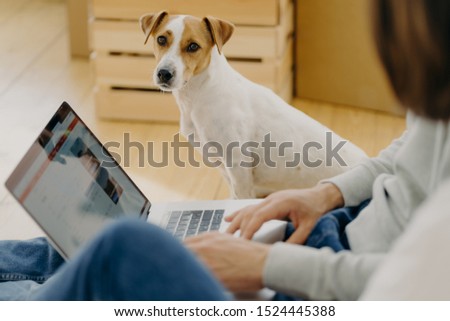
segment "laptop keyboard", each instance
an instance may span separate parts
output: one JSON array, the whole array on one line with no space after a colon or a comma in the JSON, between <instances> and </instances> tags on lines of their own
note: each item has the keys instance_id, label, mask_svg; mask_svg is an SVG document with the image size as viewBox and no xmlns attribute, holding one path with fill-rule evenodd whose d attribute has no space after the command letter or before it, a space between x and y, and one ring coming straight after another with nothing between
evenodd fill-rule
<instances>
[{"instance_id":1,"label":"laptop keyboard","mask_svg":"<svg viewBox=\"0 0 450 321\"><path fill-rule=\"evenodd\" d=\"M169 220L165 228L169 232L177 238L180 239L210 231L218 231L224 215L225 210L220 209L218 210L205 210L183 211L172 211L170 214Z\"/></svg>"}]
</instances>

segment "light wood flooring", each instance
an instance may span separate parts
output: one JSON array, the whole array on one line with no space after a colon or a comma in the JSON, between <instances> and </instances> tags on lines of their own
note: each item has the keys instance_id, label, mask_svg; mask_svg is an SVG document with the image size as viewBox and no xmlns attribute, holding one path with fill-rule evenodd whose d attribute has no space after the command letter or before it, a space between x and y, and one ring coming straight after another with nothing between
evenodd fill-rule
<instances>
[{"instance_id":1,"label":"light wood flooring","mask_svg":"<svg viewBox=\"0 0 450 321\"><path fill-rule=\"evenodd\" d=\"M89 61L82 59L71 59L68 46L69 42L68 36L65 0L1 0L0 6L0 239L23 239L43 235L41 231L3 187L3 183L53 113L63 100L68 101L103 142L114 141L123 141L124 132L130 133L131 140L144 142L153 141L156 147L160 148L162 141L170 141L179 128L177 124L136 123L126 122L106 122L96 118L93 96L94 84L94 75ZM371 156L375 155L404 130L404 119L383 113L342 106L302 100L295 100L294 105L331 128L344 137L359 145ZM204 166L199 168L188 167L180 168L172 164L165 168L138 167L137 159L131 158L131 165L125 169L132 178L146 193L153 201L197 199L222 199L228 197L228 191L218 171Z\"/></svg>"}]
</instances>

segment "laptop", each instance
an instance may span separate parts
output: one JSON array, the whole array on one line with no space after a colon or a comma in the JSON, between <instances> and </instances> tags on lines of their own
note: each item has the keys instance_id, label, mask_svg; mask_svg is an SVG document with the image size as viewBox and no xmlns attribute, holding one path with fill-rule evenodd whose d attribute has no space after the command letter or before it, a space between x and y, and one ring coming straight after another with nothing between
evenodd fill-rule
<instances>
[{"instance_id":1,"label":"laptop","mask_svg":"<svg viewBox=\"0 0 450 321\"><path fill-rule=\"evenodd\" d=\"M68 103L63 102L7 180L6 187L47 235L50 241L65 259L71 259L82 245L94 237L108 223L122 217L138 218L161 227L179 239L211 231L225 231L228 223L224 221L224 217L247 205L255 204L261 200L230 200L152 203L131 179L75 112ZM265 223L254 236L254 240L266 243L273 243L283 239L287 222L275 220Z\"/></svg>"}]
</instances>

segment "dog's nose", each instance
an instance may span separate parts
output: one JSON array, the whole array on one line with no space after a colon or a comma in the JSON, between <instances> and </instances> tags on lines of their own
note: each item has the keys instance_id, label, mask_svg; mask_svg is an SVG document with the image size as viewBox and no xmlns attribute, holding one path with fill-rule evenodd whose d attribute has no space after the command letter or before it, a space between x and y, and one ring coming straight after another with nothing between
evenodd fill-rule
<instances>
[{"instance_id":1,"label":"dog's nose","mask_svg":"<svg viewBox=\"0 0 450 321\"><path fill-rule=\"evenodd\" d=\"M167 83L173 78L173 74L168 70L166 69L161 69L158 71L158 75L157 75L159 79L162 83Z\"/></svg>"}]
</instances>

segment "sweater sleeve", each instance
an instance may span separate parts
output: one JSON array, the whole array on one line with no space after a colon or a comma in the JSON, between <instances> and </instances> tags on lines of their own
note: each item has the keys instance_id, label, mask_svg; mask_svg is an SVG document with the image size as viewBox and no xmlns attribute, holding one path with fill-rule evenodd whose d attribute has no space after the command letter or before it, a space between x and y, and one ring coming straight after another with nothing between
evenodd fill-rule
<instances>
[{"instance_id":1,"label":"sweater sleeve","mask_svg":"<svg viewBox=\"0 0 450 321\"><path fill-rule=\"evenodd\" d=\"M328 182L337 186L343 195L345 206L355 206L359 204L363 201L372 197L372 187L375 180L381 173L394 174L394 160L397 153L404 143L407 138L407 131L405 131L401 137L393 141L390 146L380 152L379 156L367 160L346 172L332 178L321 181L322 182Z\"/></svg>"},{"instance_id":2,"label":"sweater sleeve","mask_svg":"<svg viewBox=\"0 0 450 321\"><path fill-rule=\"evenodd\" d=\"M284 243L276 243L270 250L264 269L263 279L264 285L274 290L290 295L301 298L316 300L356 300L361 294L368 280L385 254L354 254L346 250L335 254L330 248L317 249Z\"/></svg>"}]
</instances>

